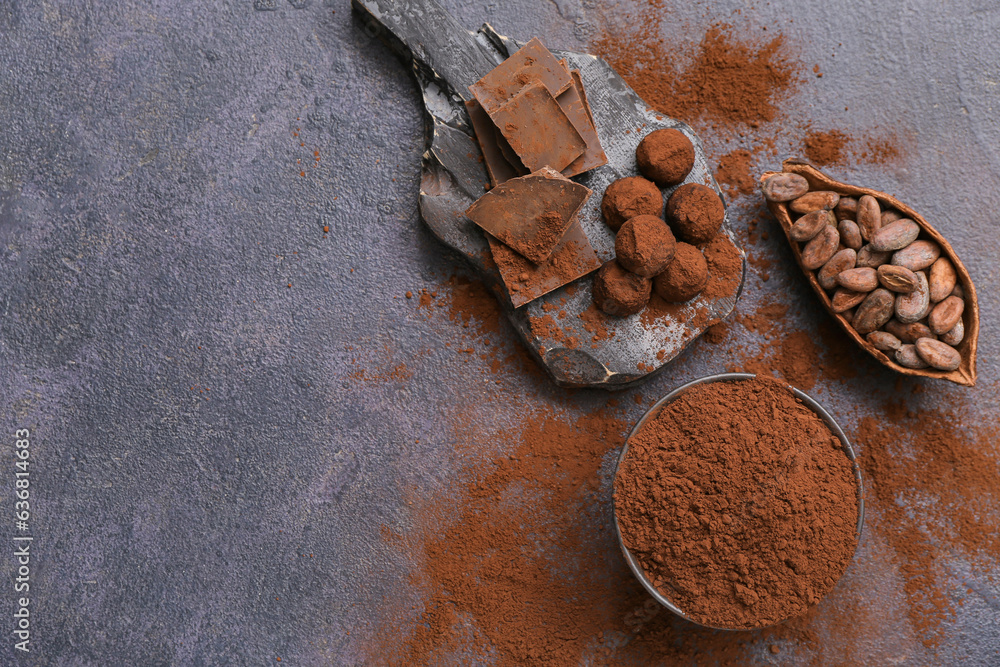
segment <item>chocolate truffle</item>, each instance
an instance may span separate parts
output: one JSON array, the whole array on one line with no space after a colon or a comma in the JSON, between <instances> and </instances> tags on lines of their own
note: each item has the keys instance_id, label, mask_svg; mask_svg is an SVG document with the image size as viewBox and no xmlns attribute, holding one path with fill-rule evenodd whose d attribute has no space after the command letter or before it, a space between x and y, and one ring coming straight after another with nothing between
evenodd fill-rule
<instances>
[{"instance_id":1,"label":"chocolate truffle","mask_svg":"<svg viewBox=\"0 0 1000 667\"><path fill-rule=\"evenodd\" d=\"M622 317L637 313L645 307L651 295L651 280L628 271L620 266L616 260L610 260L604 264L595 276L592 290L594 303L606 314Z\"/></svg>"},{"instance_id":2,"label":"chocolate truffle","mask_svg":"<svg viewBox=\"0 0 1000 667\"><path fill-rule=\"evenodd\" d=\"M623 268L644 277L651 277L663 271L673 258L676 242L670 229L660 217L648 215L641 215L629 219L618 231L615 244L616 259Z\"/></svg>"},{"instance_id":3,"label":"chocolate truffle","mask_svg":"<svg viewBox=\"0 0 1000 667\"><path fill-rule=\"evenodd\" d=\"M658 187L652 182L638 176L620 179L610 184L606 190L601 205L602 214L609 227L616 231L629 219L638 215L660 215L663 207L663 197Z\"/></svg>"},{"instance_id":4,"label":"chocolate truffle","mask_svg":"<svg viewBox=\"0 0 1000 667\"><path fill-rule=\"evenodd\" d=\"M695 153L691 142L681 131L674 129L663 129L655 131L643 138L636 150L636 156L639 169L642 174L662 187L673 186L683 181L694 165Z\"/></svg>"},{"instance_id":5,"label":"chocolate truffle","mask_svg":"<svg viewBox=\"0 0 1000 667\"><path fill-rule=\"evenodd\" d=\"M680 186L669 198L666 208L666 217L677 237L692 244L702 244L711 241L718 232L725 215L724 205L715 190L705 185L691 183Z\"/></svg>"},{"instance_id":6,"label":"chocolate truffle","mask_svg":"<svg viewBox=\"0 0 1000 667\"><path fill-rule=\"evenodd\" d=\"M653 279L654 287L658 295L667 301L677 303L688 301L700 293L707 285L709 276L707 262L698 248L683 242L677 242L674 257L665 270Z\"/></svg>"}]
</instances>

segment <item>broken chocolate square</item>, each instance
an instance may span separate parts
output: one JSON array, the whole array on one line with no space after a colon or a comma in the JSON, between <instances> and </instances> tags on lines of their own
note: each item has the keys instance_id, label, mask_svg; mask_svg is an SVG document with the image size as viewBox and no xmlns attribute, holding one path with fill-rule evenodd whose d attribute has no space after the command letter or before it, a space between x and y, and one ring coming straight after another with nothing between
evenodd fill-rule
<instances>
[{"instance_id":1,"label":"broken chocolate square","mask_svg":"<svg viewBox=\"0 0 1000 667\"><path fill-rule=\"evenodd\" d=\"M527 85L537 81L542 82L554 97L566 90L572 83L571 75L542 44L538 38L534 38L505 60L476 83L471 85L469 89L487 112L491 115Z\"/></svg>"},{"instance_id":2,"label":"broken chocolate square","mask_svg":"<svg viewBox=\"0 0 1000 667\"><path fill-rule=\"evenodd\" d=\"M519 175L518 168L511 164L504 154L498 141L501 141L506 144L506 140L498 133L492 121L477 101L473 99L465 102L476 137L481 149L493 187Z\"/></svg>"},{"instance_id":3,"label":"broken chocolate square","mask_svg":"<svg viewBox=\"0 0 1000 667\"><path fill-rule=\"evenodd\" d=\"M484 230L533 262L540 263L547 260L566 232L575 216L590 194L591 190L566 178L554 170L546 168L529 175L508 180L486 193L467 209L466 215Z\"/></svg>"},{"instance_id":4,"label":"broken chocolate square","mask_svg":"<svg viewBox=\"0 0 1000 667\"><path fill-rule=\"evenodd\" d=\"M563 170L586 151L587 144L544 84L538 82L526 87L491 115L495 124L528 169L533 172L546 166L559 171Z\"/></svg>"},{"instance_id":5,"label":"broken chocolate square","mask_svg":"<svg viewBox=\"0 0 1000 667\"><path fill-rule=\"evenodd\" d=\"M601 264L578 220L574 220L564 236L547 261L538 265L531 262L492 236L487 235L494 261L507 287L513 306L517 308L533 300L588 274L599 268Z\"/></svg>"},{"instance_id":6,"label":"broken chocolate square","mask_svg":"<svg viewBox=\"0 0 1000 667\"><path fill-rule=\"evenodd\" d=\"M586 143L586 151L567 167L561 170L565 176L570 177L590 170L603 165L607 163L607 158L601 146L598 135L585 100L585 95L578 70L573 70L573 85L557 97L557 102Z\"/></svg>"}]
</instances>

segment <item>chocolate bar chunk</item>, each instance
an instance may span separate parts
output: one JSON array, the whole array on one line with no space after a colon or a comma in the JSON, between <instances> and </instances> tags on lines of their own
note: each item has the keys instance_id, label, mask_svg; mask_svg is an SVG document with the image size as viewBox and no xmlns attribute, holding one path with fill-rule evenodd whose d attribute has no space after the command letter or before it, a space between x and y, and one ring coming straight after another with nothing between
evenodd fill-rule
<instances>
[{"instance_id":1,"label":"chocolate bar chunk","mask_svg":"<svg viewBox=\"0 0 1000 667\"><path fill-rule=\"evenodd\" d=\"M529 170L533 172L546 166L559 171L563 170L586 151L587 144L544 84L538 82L526 87L491 115L494 123Z\"/></svg>"},{"instance_id":2,"label":"chocolate bar chunk","mask_svg":"<svg viewBox=\"0 0 1000 667\"><path fill-rule=\"evenodd\" d=\"M527 85L537 81L543 83L554 98L565 90L573 83L570 74L542 44L538 38L534 38L523 47L501 63L479 81L468 88L490 116Z\"/></svg>"},{"instance_id":3,"label":"chocolate bar chunk","mask_svg":"<svg viewBox=\"0 0 1000 667\"><path fill-rule=\"evenodd\" d=\"M556 171L546 168L527 176L509 179L481 197L467 209L466 215L484 230L533 262L541 263L548 259L591 192L588 188L564 177Z\"/></svg>"},{"instance_id":4,"label":"chocolate bar chunk","mask_svg":"<svg viewBox=\"0 0 1000 667\"><path fill-rule=\"evenodd\" d=\"M487 235L494 260L507 287L513 306L517 308L539 297L588 274L602 266L579 222L575 219L548 260L540 264L533 263L496 239Z\"/></svg>"},{"instance_id":5,"label":"chocolate bar chunk","mask_svg":"<svg viewBox=\"0 0 1000 667\"><path fill-rule=\"evenodd\" d=\"M603 165L607 163L607 158L601 146L599 138L584 97L582 82L579 78L579 70L573 70L573 85L557 97L557 102L583 139L586 145L586 151L567 167L561 170L565 176L570 177L590 170Z\"/></svg>"},{"instance_id":6,"label":"chocolate bar chunk","mask_svg":"<svg viewBox=\"0 0 1000 667\"><path fill-rule=\"evenodd\" d=\"M465 102L477 140L480 146L493 187L520 175L518 168L511 164L502 151L498 141L507 142L497 131L491 120L478 102L474 99ZM519 166L523 167L518 159Z\"/></svg>"}]
</instances>

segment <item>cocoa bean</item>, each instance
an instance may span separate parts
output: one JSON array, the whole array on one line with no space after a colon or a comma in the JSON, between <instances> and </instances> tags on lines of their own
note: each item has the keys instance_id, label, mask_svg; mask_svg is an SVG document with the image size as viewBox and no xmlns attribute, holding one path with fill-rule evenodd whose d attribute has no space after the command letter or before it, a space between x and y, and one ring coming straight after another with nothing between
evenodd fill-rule
<instances>
[{"instance_id":1,"label":"cocoa bean","mask_svg":"<svg viewBox=\"0 0 1000 667\"><path fill-rule=\"evenodd\" d=\"M904 324L895 319L892 319L884 325L884 330L899 338L904 343L912 343L919 338L928 337L933 337L934 335L926 325L920 322Z\"/></svg>"},{"instance_id":2,"label":"cocoa bean","mask_svg":"<svg viewBox=\"0 0 1000 667\"><path fill-rule=\"evenodd\" d=\"M839 312L839 316L843 318L848 324L852 324L856 312L856 308L851 308L840 313Z\"/></svg>"},{"instance_id":3,"label":"cocoa bean","mask_svg":"<svg viewBox=\"0 0 1000 667\"><path fill-rule=\"evenodd\" d=\"M876 268L888 262L892 253L875 251L869 244L862 247L858 252L856 265L859 267L869 267Z\"/></svg>"},{"instance_id":4,"label":"cocoa bean","mask_svg":"<svg viewBox=\"0 0 1000 667\"><path fill-rule=\"evenodd\" d=\"M964 298L964 290L960 284L956 284L955 288L952 291L950 295L952 296L956 296L960 298Z\"/></svg>"},{"instance_id":5,"label":"cocoa bean","mask_svg":"<svg viewBox=\"0 0 1000 667\"><path fill-rule=\"evenodd\" d=\"M915 345L911 344L903 344L895 353L894 358L897 364L906 368L919 369L928 367L928 364L921 358L917 352Z\"/></svg>"},{"instance_id":6,"label":"cocoa bean","mask_svg":"<svg viewBox=\"0 0 1000 667\"><path fill-rule=\"evenodd\" d=\"M879 329L892 317L895 300L893 293L883 288L879 288L870 293L858 307L852 325L859 334L865 335Z\"/></svg>"},{"instance_id":7,"label":"cocoa bean","mask_svg":"<svg viewBox=\"0 0 1000 667\"><path fill-rule=\"evenodd\" d=\"M843 271L837 276L837 283L842 287L849 290L859 292L869 292L877 288L879 284L878 276L875 269L868 267L854 268Z\"/></svg>"},{"instance_id":8,"label":"cocoa bean","mask_svg":"<svg viewBox=\"0 0 1000 667\"><path fill-rule=\"evenodd\" d=\"M881 215L881 223L883 227L891 223L903 218L902 214L897 211L893 209L888 209L890 210L883 211Z\"/></svg>"},{"instance_id":9,"label":"cocoa bean","mask_svg":"<svg viewBox=\"0 0 1000 667\"><path fill-rule=\"evenodd\" d=\"M964 322L960 318L956 325L949 331L941 336L940 340L950 345L955 346L961 343L964 338Z\"/></svg>"},{"instance_id":10,"label":"cocoa bean","mask_svg":"<svg viewBox=\"0 0 1000 667\"><path fill-rule=\"evenodd\" d=\"M836 290L831 301L834 313L842 313L847 310L856 306L865 300L868 294L863 292L855 292L841 288Z\"/></svg>"},{"instance_id":11,"label":"cocoa bean","mask_svg":"<svg viewBox=\"0 0 1000 667\"><path fill-rule=\"evenodd\" d=\"M854 268L857 254L853 249L845 248L837 252L817 273L817 279L822 288L826 290L831 290L837 287L837 276L842 272Z\"/></svg>"},{"instance_id":12,"label":"cocoa bean","mask_svg":"<svg viewBox=\"0 0 1000 667\"><path fill-rule=\"evenodd\" d=\"M951 260L943 256L937 259L930 267L929 275L930 297L931 301L936 303L941 301L952 293L957 284L957 274Z\"/></svg>"},{"instance_id":13,"label":"cocoa bean","mask_svg":"<svg viewBox=\"0 0 1000 667\"><path fill-rule=\"evenodd\" d=\"M875 234L881 227L881 212L878 201L873 197L869 195L863 195L858 202L856 221L860 229L863 239L870 242Z\"/></svg>"},{"instance_id":14,"label":"cocoa bean","mask_svg":"<svg viewBox=\"0 0 1000 667\"><path fill-rule=\"evenodd\" d=\"M912 271L904 267L891 265L881 265L877 270L879 282L886 288L894 292L901 293L911 293L918 287L919 283L917 275Z\"/></svg>"},{"instance_id":15,"label":"cocoa bean","mask_svg":"<svg viewBox=\"0 0 1000 667\"><path fill-rule=\"evenodd\" d=\"M940 335L949 332L961 319L964 309L964 300L958 297L953 296L949 296L936 305L930 313L928 317L928 326L933 333Z\"/></svg>"},{"instance_id":16,"label":"cocoa bean","mask_svg":"<svg viewBox=\"0 0 1000 667\"><path fill-rule=\"evenodd\" d=\"M918 240L913 242L908 246L894 253L891 259L891 263L898 266L903 266L913 271L925 269L933 264L941 255L941 247L932 241Z\"/></svg>"},{"instance_id":17,"label":"cocoa bean","mask_svg":"<svg viewBox=\"0 0 1000 667\"><path fill-rule=\"evenodd\" d=\"M838 221L847 220L856 221L857 199L853 197L842 196L838 202L834 209L835 215Z\"/></svg>"},{"instance_id":18,"label":"cocoa bean","mask_svg":"<svg viewBox=\"0 0 1000 667\"><path fill-rule=\"evenodd\" d=\"M860 233L860 230L857 225L853 220L841 220L838 225L838 230L841 236L841 242L847 247L856 250L860 249L863 244L863 240Z\"/></svg>"},{"instance_id":19,"label":"cocoa bean","mask_svg":"<svg viewBox=\"0 0 1000 667\"><path fill-rule=\"evenodd\" d=\"M804 214L823 209L830 210L836 206L841 196L835 192L829 191L813 191L805 194L792 201L789 205L790 210L796 213Z\"/></svg>"},{"instance_id":20,"label":"cocoa bean","mask_svg":"<svg viewBox=\"0 0 1000 667\"><path fill-rule=\"evenodd\" d=\"M774 174L765 180L762 185L763 194L768 200L776 202L785 202L793 200L807 193L809 189L809 185L805 178L797 174L789 173Z\"/></svg>"},{"instance_id":21,"label":"cocoa bean","mask_svg":"<svg viewBox=\"0 0 1000 667\"><path fill-rule=\"evenodd\" d=\"M789 231L789 235L792 240L800 242L806 242L817 236L823 229L825 225L835 224L835 219L833 213L828 210L820 209L807 214L798 219L791 227Z\"/></svg>"},{"instance_id":22,"label":"cocoa bean","mask_svg":"<svg viewBox=\"0 0 1000 667\"><path fill-rule=\"evenodd\" d=\"M884 352L888 352L897 350L901 347L902 343L900 339L890 333L883 331L874 331L866 335L866 340L875 348Z\"/></svg>"},{"instance_id":23,"label":"cocoa bean","mask_svg":"<svg viewBox=\"0 0 1000 667\"><path fill-rule=\"evenodd\" d=\"M920 228L914 221L907 219L901 219L888 224L881 227L875 234L871 240L871 245L875 251L894 251L903 249L915 240L919 234Z\"/></svg>"},{"instance_id":24,"label":"cocoa bean","mask_svg":"<svg viewBox=\"0 0 1000 667\"><path fill-rule=\"evenodd\" d=\"M961 363L961 357L957 350L945 343L931 338L921 338L916 341L915 346L917 354L930 366L937 369L947 371L952 371L958 368Z\"/></svg>"},{"instance_id":25,"label":"cocoa bean","mask_svg":"<svg viewBox=\"0 0 1000 667\"><path fill-rule=\"evenodd\" d=\"M814 270L819 268L824 264L836 253L839 242L839 234L835 228L825 224L819 234L806 244L801 254L802 265L809 270Z\"/></svg>"},{"instance_id":26,"label":"cocoa bean","mask_svg":"<svg viewBox=\"0 0 1000 667\"><path fill-rule=\"evenodd\" d=\"M929 289L925 271L916 272L918 284L916 289L906 294L900 294L896 297L895 308L896 319L905 324L916 322L924 318L930 310Z\"/></svg>"}]
</instances>

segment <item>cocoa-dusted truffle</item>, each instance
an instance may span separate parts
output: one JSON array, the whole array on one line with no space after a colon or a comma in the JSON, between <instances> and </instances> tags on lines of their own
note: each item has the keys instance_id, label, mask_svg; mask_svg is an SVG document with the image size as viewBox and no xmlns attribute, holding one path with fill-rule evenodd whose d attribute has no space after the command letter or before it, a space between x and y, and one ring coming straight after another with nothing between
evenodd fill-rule
<instances>
[{"instance_id":1,"label":"cocoa-dusted truffle","mask_svg":"<svg viewBox=\"0 0 1000 667\"><path fill-rule=\"evenodd\" d=\"M606 314L622 317L640 312L650 299L652 285L650 279L630 272L625 269L614 259L605 263L597 273L595 277L592 290L594 303Z\"/></svg>"},{"instance_id":2,"label":"cocoa-dusted truffle","mask_svg":"<svg viewBox=\"0 0 1000 667\"><path fill-rule=\"evenodd\" d=\"M658 295L667 301L677 303L688 301L700 293L707 285L709 276L707 262L698 248L683 242L678 242L675 249L674 258L663 272L656 276L653 280L654 287Z\"/></svg>"},{"instance_id":3,"label":"cocoa-dusted truffle","mask_svg":"<svg viewBox=\"0 0 1000 667\"><path fill-rule=\"evenodd\" d=\"M616 231L629 219L638 215L660 215L663 207L663 197L658 187L653 182L637 176L620 179L610 184L606 190L601 205L602 214L609 227Z\"/></svg>"},{"instance_id":4,"label":"cocoa-dusted truffle","mask_svg":"<svg viewBox=\"0 0 1000 667\"><path fill-rule=\"evenodd\" d=\"M673 186L683 181L694 165L695 153L691 142L681 131L674 129L663 129L655 131L643 138L636 150L636 156L639 169L642 174L662 187Z\"/></svg>"},{"instance_id":5,"label":"cocoa-dusted truffle","mask_svg":"<svg viewBox=\"0 0 1000 667\"><path fill-rule=\"evenodd\" d=\"M676 243L673 233L663 220L658 217L649 215L641 215L629 219L619 230L616 237L615 250L617 261L624 268L643 277L651 277L663 271L673 258Z\"/></svg>"},{"instance_id":6,"label":"cocoa-dusted truffle","mask_svg":"<svg viewBox=\"0 0 1000 667\"><path fill-rule=\"evenodd\" d=\"M725 211L722 201L714 189L701 184L690 183L681 186L670 196L666 208L666 217L677 237L692 244L702 244L711 241L717 233L724 219Z\"/></svg>"}]
</instances>

